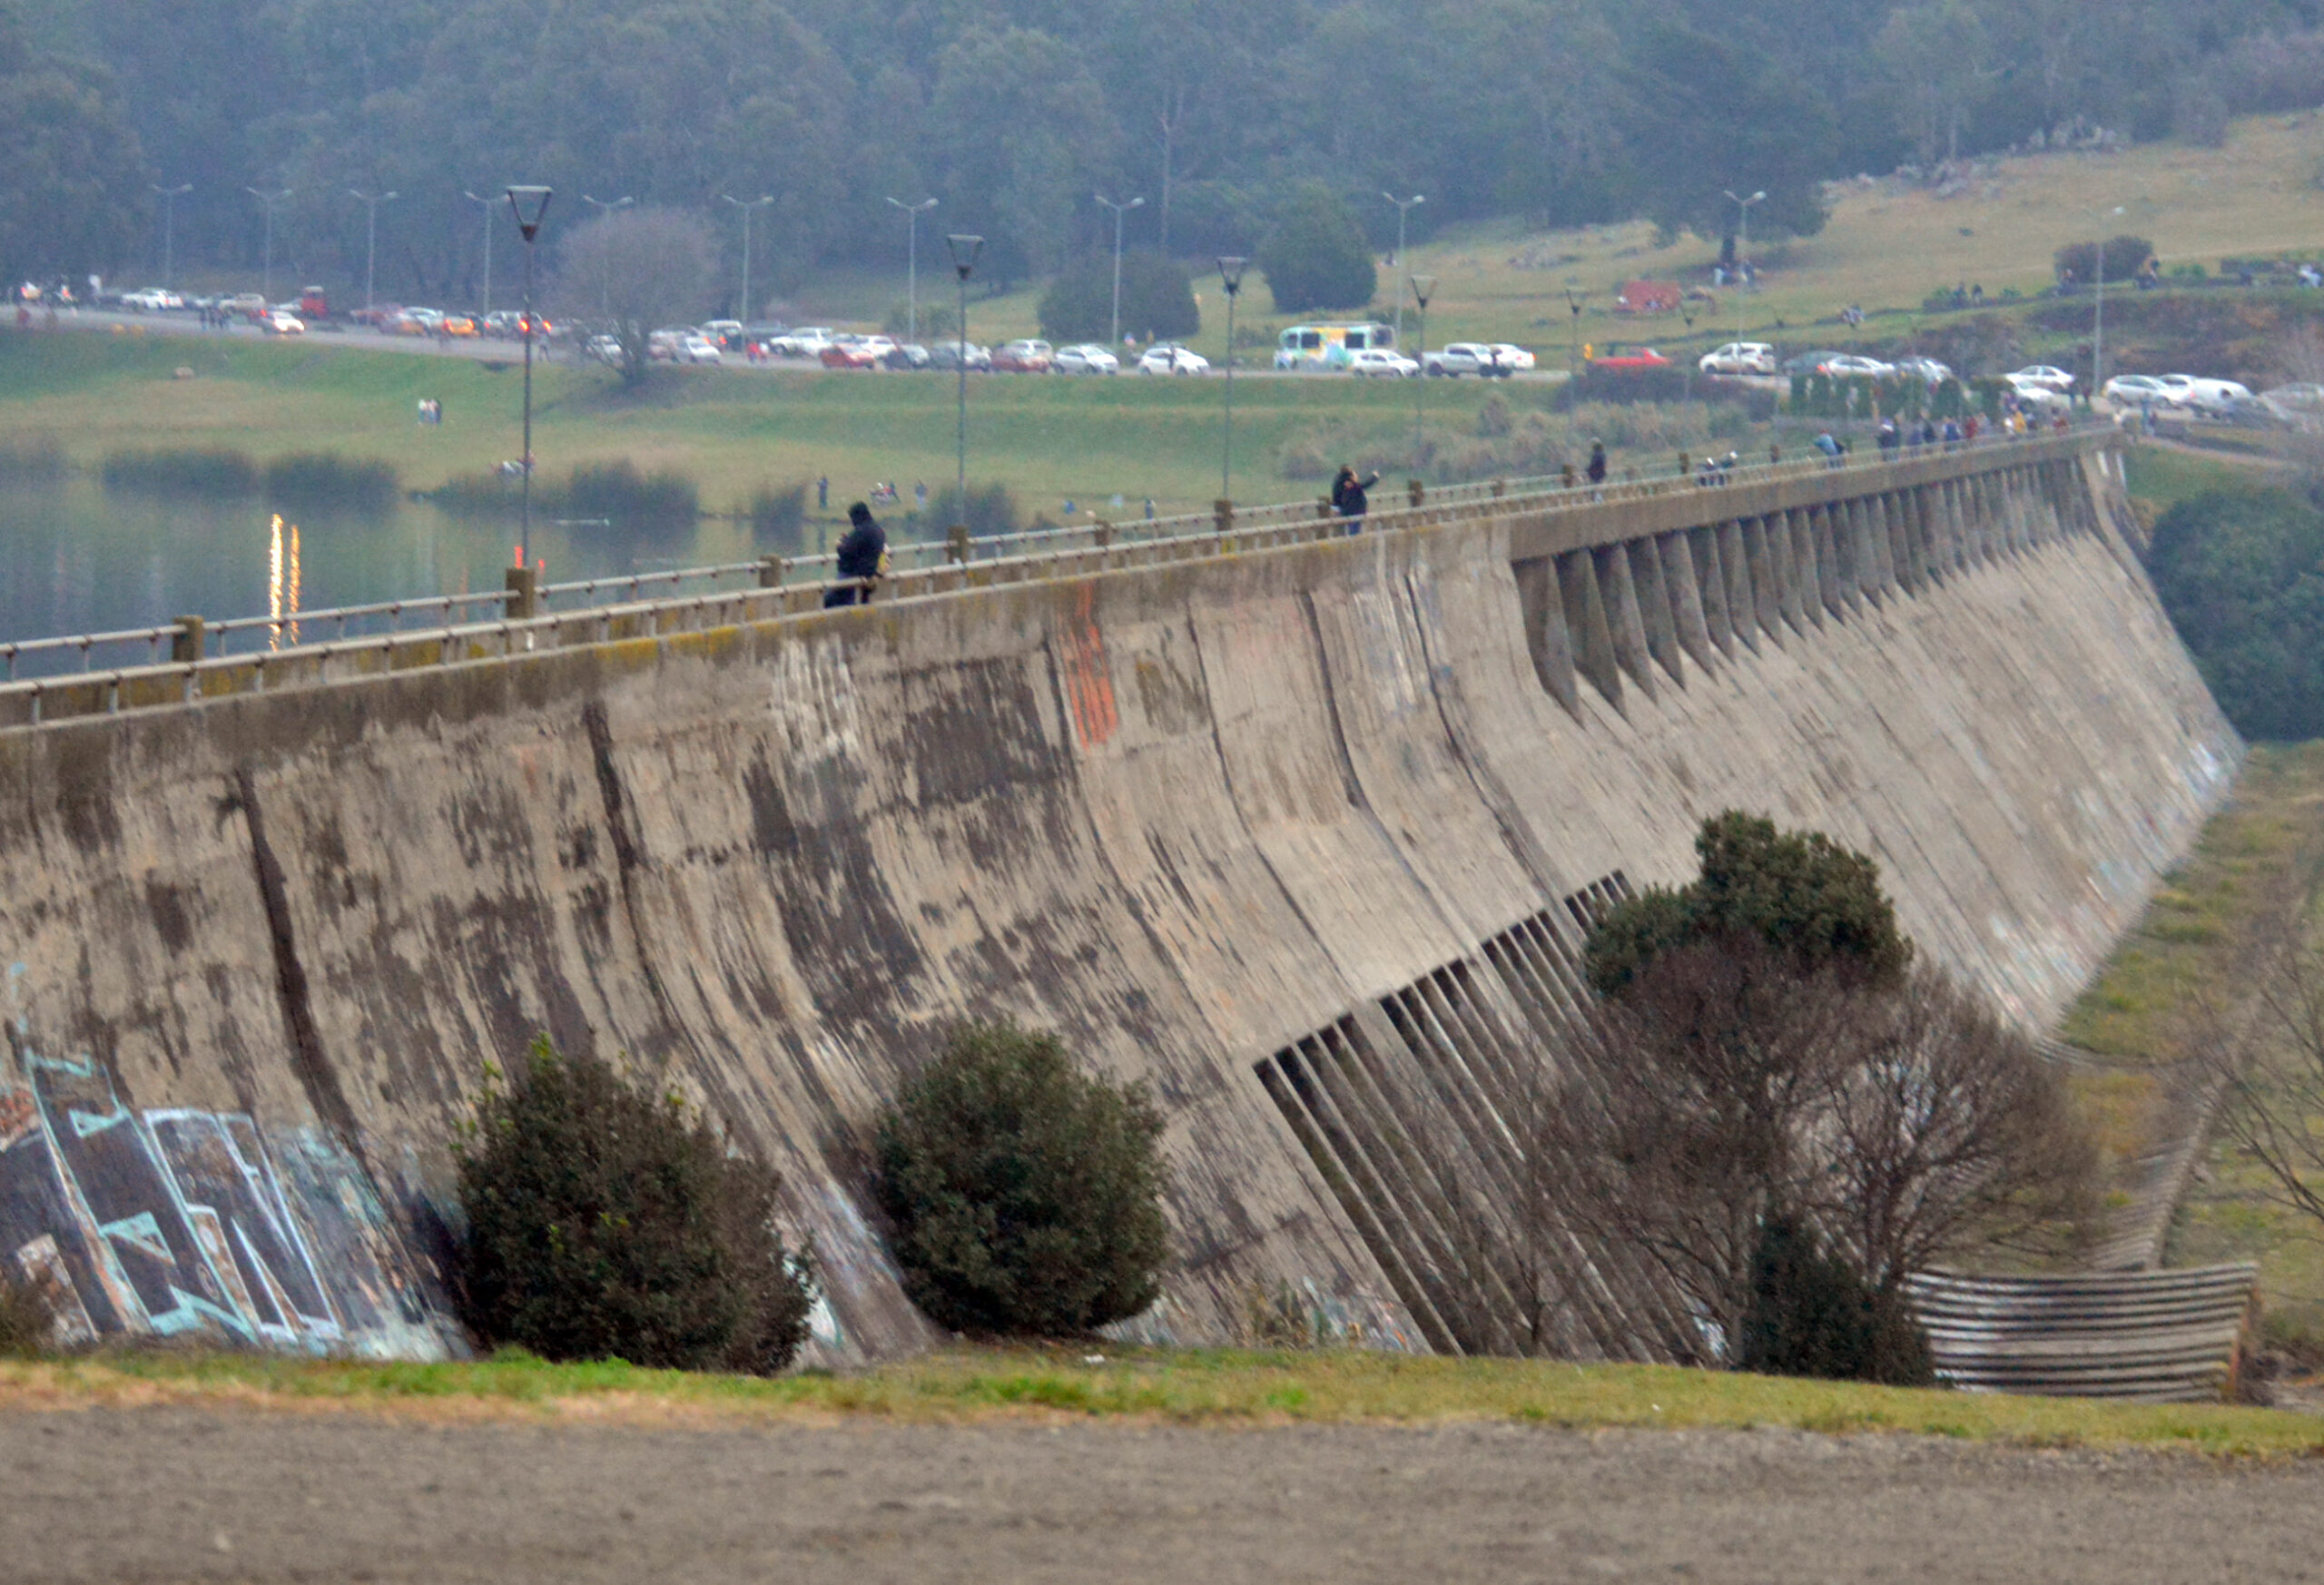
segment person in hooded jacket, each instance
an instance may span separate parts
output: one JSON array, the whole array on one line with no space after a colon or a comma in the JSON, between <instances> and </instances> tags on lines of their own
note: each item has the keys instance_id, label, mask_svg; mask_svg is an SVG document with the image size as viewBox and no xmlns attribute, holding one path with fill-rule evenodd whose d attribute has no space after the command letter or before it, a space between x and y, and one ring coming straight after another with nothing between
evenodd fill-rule
<instances>
[{"instance_id":1,"label":"person in hooded jacket","mask_svg":"<svg viewBox=\"0 0 2324 1585\"><path fill-rule=\"evenodd\" d=\"M1334 509L1342 517L1352 520L1363 518L1368 511L1368 487L1379 480L1377 470L1359 480L1351 465L1344 465L1334 482L1331 499ZM1358 532L1358 527L1352 525L1349 530L1351 534Z\"/></svg>"},{"instance_id":2,"label":"person in hooded jacket","mask_svg":"<svg viewBox=\"0 0 2324 1585\"><path fill-rule=\"evenodd\" d=\"M864 502L857 501L849 507L851 527L836 548L836 576L842 581L827 591L822 604L827 608L871 603L873 581L884 575L887 547L886 536Z\"/></svg>"},{"instance_id":3,"label":"person in hooded jacket","mask_svg":"<svg viewBox=\"0 0 2324 1585\"><path fill-rule=\"evenodd\" d=\"M1602 440L1593 438L1586 471L1587 479L1594 487L1602 485L1607 476L1608 468L1608 458Z\"/></svg>"}]
</instances>

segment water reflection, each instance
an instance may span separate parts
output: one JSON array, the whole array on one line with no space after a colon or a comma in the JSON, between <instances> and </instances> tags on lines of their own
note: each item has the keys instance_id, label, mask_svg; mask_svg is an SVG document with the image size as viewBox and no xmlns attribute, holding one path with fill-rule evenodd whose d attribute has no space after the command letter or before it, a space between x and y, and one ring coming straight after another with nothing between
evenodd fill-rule
<instances>
[{"instance_id":1,"label":"water reflection","mask_svg":"<svg viewBox=\"0 0 2324 1585\"><path fill-rule=\"evenodd\" d=\"M515 537L516 523L450 517L424 504L400 503L382 516L300 511L292 522L243 502L163 501L104 490L94 478L0 480L0 642L168 624L189 613L212 618L264 616L277 643L335 636L315 629L310 614L321 607L499 588ZM618 576L675 566L749 559L760 553L747 524L715 518L677 534L627 532L618 524L536 525L532 549L552 581ZM80 668L74 653L18 663L20 676ZM142 654L98 655L97 665L137 664Z\"/></svg>"}]
</instances>

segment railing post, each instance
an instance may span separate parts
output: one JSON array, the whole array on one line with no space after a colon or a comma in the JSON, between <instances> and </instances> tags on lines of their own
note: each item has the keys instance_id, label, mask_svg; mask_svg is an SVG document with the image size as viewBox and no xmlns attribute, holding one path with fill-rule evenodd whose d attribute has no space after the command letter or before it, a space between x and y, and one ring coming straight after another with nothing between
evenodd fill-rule
<instances>
[{"instance_id":1,"label":"railing post","mask_svg":"<svg viewBox=\"0 0 2324 1585\"><path fill-rule=\"evenodd\" d=\"M199 615L182 615L176 618L177 630L172 636L171 658L175 664L189 664L201 661L205 655L205 618Z\"/></svg>"},{"instance_id":2,"label":"railing post","mask_svg":"<svg viewBox=\"0 0 2324 1585\"><path fill-rule=\"evenodd\" d=\"M1423 505L1425 491L1423 480L1417 477L1412 477L1407 480L1408 505L1414 509Z\"/></svg>"},{"instance_id":3,"label":"railing post","mask_svg":"<svg viewBox=\"0 0 2324 1585\"><path fill-rule=\"evenodd\" d=\"M1108 521L1100 517L1096 524L1093 537L1095 546L1101 550L1110 547L1113 541L1114 526Z\"/></svg>"},{"instance_id":4,"label":"railing post","mask_svg":"<svg viewBox=\"0 0 2324 1585\"><path fill-rule=\"evenodd\" d=\"M970 528L965 524L956 523L948 527L946 559L954 565L965 566L970 558L971 542Z\"/></svg>"},{"instance_id":5,"label":"railing post","mask_svg":"<svg viewBox=\"0 0 2324 1585\"><path fill-rule=\"evenodd\" d=\"M1222 497L1214 501L1214 525L1216 533L1222 536L1230 532L1234 525L1235 508L1231 500Z\"/></svg>"},{"instance_id":6,"label":"railing post","mask_svg":"<svg viewBox=\"0 0 2324 1585\"><path fill-rule=\"evenodd\" d=\"M786 576L788 564L785 558L778 555L766 555L760 559L757 573L757 586L763 589L783 587Z\"/></svg>"},{"instance_id":7,"label":"railing post","mask_svg":"<svg viewBox=\"0 0 2324 1585\"><path fill-rule=\"evenodd\" d=\"M528 619L537 615L538 598L538 580L537 568L512 566L506 571L505 586L508 596L506 605L507 616L517 620Z\"/></svg>"}]
</instances>

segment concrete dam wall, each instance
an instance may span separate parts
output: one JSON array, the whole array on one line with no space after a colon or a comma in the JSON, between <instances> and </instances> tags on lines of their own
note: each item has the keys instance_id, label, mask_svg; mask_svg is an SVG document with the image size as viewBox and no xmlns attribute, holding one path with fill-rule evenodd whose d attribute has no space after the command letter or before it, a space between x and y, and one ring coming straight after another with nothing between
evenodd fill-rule
<instances>
[{"instance_id":1,"label":"concrete dam wall","mask_svg":"<svg viewBox=\"0 0 2324 1585\"><path fill-rule=\"evenodd\" d=\"M896 1355L935 1337L901 1295L862 1188L873 1110L956 1019L1006 1014L1058 1029L1091 1063L1150 1080L1167 1119L1177 1268L1138 1334L1197 1342L1236 1336L1256 1291L1286 1289L1334 1332L1387 1348L1489 1349L1520 1335L1576 1356L1688 1357L1700 1344L1684 1310L1610 1251L1557 1242L1554 1302L1534 1308L1463 1231L1505 1209L1519 1176L1502 1114L1581 996L1575 957L1592 912L1630 888L1688 877L1698 820L1730 805L1826 832L1876 856L1910 934L2031 1027L2052 1021L2227 792L2240 753L2122 540L2118 460L2089 440L2063 438L1729 485L1512 498L1452 513L1384 513L1358 538L1315 524L1182 553L1078 556L1004 580L934 574L867 609L782 616L779 593L651 636L605 625L511 654L0 730L0 964L9 1059L0 1073L0 1259L59 1280L88 1331L202 1332L277 1346L409 1355L458 1351L436 1266L449 1206L448 1138L484 1078L539 1032L663 1076L770 1154L827 1266L816 1347L836 1361Z\"/></svg>"}]
</instances>

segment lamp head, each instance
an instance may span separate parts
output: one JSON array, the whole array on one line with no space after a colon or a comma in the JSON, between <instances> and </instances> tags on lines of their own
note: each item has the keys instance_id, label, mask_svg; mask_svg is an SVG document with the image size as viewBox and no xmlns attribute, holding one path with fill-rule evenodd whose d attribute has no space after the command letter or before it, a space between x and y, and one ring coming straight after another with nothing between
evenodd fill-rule
<instances>
[{"instance_id":1,"label":"lamp head","mask_svg":"<svg viewBox=\"0 0 2324 1585\"><path fill-rule=\"evenodd\" d=\"M1248 261L1244 256L1220 256L1217 262L1223 286L1230 297L1238 293Z\"/></svg>"},{"instance_id":2,"label":"lamp head","mask_svg":"<svg viewBox=\"0 0 2324 1585\"><path fill-rule=\"evenodd\" d=\"M986 240L980 234L952 233L946 236L947 247L959 277L964 282L970 278Z\"/></svg>"},{"instance_id":3,"label":"lamp head","mask_svg":"<svg viewBox=\"0 0 2324 1585\"><path fill-rule=\"evenodd\" d=\"M539 185L511 185L505 191L522 237L528 244L536 240L553 193L551 187Z\"/></svg>"},{"instance_id":4,"label":"lamp head","mask_svg":"<svg viewBox=\"0 0 2324 1585\"><path fill-rule=\"evenodd\" d=\"M1436 288L1438 279L1433 275L1415 275L1409 277L1409 282L1415 300L1421 310L1424 312Z\"/></svg>"}]
</instances>

